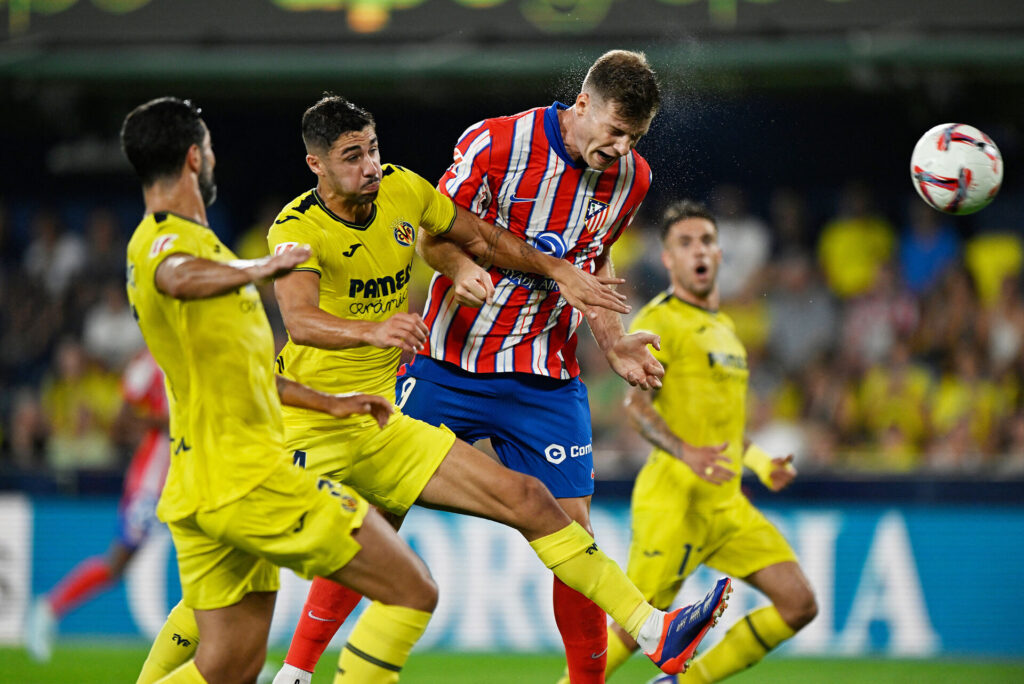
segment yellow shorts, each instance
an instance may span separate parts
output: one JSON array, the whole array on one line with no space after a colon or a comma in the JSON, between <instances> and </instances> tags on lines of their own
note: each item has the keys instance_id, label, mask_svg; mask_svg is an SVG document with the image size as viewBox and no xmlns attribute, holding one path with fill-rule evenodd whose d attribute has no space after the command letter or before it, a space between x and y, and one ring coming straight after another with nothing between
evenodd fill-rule
<instances>
[{"instance_id":1,"label":"yellow shorts","mask_svg":"<svg viewBox=\"0 0 1024 684\"><path fill-rule=\"evenodd\" d=\"M740 493L714 508L691 505L685 487L680 487L677 468L689 468L685 464L669 456L655 455L646 464L637 478L632 501L632 534L627 573L629 577L656 608L665 609L671 605L686 577L703 564L736 578L744 578L757 571L777 563L797 560L794 552L780 532Z\"/></svg>"},{"instance_id":2,"label":"yellow shorts","mask_svg":"<svg viewBox=\"0 0 1024 684\"><path fill-rule=\"evenodd\" d=\"M244 497L213 511L198 512L169 524L177 555L184 602L189 608L207 610L234 605L250 592L275 591L279 588L279 566L287 567L304 577L328 576L347 564L362 547L351 536L361 525L368 511L368 503L353 491L295 467L282 457L279 465L267 479Z\"/></svg>"},{"instance_id":3,"label":"yellow shorts","mask_svg":"<svg viewBox=\"0 0 1024 684\"><path fill-rule=\"evenodd\" d=\"M350 486L379 508L403 516L415 502L455 442L455 436L446 426L436 427L410 417L396 410L385 427L340 425L336 422L289 421L286 417L285 428L286 448L294 454L295 461L312 473Z\"/></svg>"}]
</instances>

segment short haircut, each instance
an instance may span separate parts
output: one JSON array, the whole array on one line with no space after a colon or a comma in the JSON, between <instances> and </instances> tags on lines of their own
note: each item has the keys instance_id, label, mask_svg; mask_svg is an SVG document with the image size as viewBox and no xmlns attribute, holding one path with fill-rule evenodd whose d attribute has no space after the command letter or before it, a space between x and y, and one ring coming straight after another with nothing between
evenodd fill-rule
<instances>
[{"instance_id":1,"label":"short haircut","mask_svg":"<svg viewBox=\"0 0 1024 684\"><path fill-rule=\"evenodd\" d=\"M302 137L308 153L318 152L322 153L328 151L337 139L345 133L362 130L368 126L375 127L375 122L371 114L343 97L326 92L320 100L306 110L302 118Z\"/></svg>"},{"instance_id":2,"label":"short haircut","mask_svg":"<svg viewBox=\"0 0 1024 684\"><path fill-rule=\"evenodd\" d=\"M614 102L617 115L630 122L642 122L654 116L660 107L660 87L655 75L643 53L621 50L612 50L599 57L590 68L584 80L583 90L594 93L604 100Z\"/></svg>"},{"instance_id":3,"label":"short haircut","mask_svg":"<svg viewBox=\"0 0 1024 684\"><path fill-rule=\"evenodd\" d=\"M672 203L664 212L661 224L661 238L663 242L667 238L671 226L680 221L694 218L707 219L713 226L717 235L717 222L714 216L703 203L687 199Z\"/></svg>"},{"instance_id":4,"label":"short haircut","mask_svg":"<svg viewBox=\"0 0 1024 684\"><path fill-rule=\"evenodd\" d=\"M206 131L206 127L200 115L201 110L190 101L171 97L161 97L147 102L137 107L126 116L121 129L120 138L122 150L145 188L162 178L175 176L180 172L189 148L193 145L202 145Z\"/></svg>"}]
</instances>

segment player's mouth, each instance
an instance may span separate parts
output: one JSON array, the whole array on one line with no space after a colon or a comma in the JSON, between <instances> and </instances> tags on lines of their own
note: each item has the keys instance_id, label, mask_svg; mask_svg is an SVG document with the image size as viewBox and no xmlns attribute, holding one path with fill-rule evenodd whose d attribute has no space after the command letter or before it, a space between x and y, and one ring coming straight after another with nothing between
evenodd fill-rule
<instances>
[{"instance_id":1,"label":"player's mouth","mask_svg":"<svg viewBox=\"0 0 1024 684\"><path fill-rule=\"evenodd\" d=\"M614 162L618 158L615 156L613 156L601 151L602 150L596 150L595 155L602 164L602 165L607 166Z\"/></svg>"},{"instance_id":2,"label":"player's mouth","mask_svg":"<svg viewBox=\"0 0 1024 684\"><path fill-rule=\"evenodd\" d=\"M704 264L699 264L695 267L694 271L697 276L702 279L706 277L710 274L710 270L708 265Z\"/></svg>"},{"instance_id":3,"label":"player's mouth","mask_svg":"<svg viewBox=\"0 0 1024 684\"><path fill-rule=\"evenodd\" d=\"M369 192L375 192L379 190L380 184L380 179L376 179L364 185L363 190Z\"/></svg>"}]
</instances>

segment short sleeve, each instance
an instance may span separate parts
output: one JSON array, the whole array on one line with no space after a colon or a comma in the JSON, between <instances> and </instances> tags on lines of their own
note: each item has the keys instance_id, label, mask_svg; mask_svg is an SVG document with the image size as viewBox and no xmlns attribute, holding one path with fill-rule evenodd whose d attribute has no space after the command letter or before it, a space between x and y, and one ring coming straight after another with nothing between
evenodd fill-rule
<instances>
[{"instance_id":1,"label":"short sleeve","mask_svg":"<svg viewBox=\"0 0 1024 684\"><path fill-rule=\"evenodd\" d=\"M267 239L270 255L276 255L298 246L308 244L311 248L311 254L309 258L294 268L295 271L312 271L322 276L322 269L319 256L321 250L318 232L311 229L305 218L296 215L286 210L270 228Z\"/></svg>"},{"instance_id":2,"label":"short sleeve","mask_svg":"<svg viewBox=\"0 0 1024 684\"><path fill-rule=\"evenodd\" d=\"M492 134L488 121L480 121L466 130L460 138L453 152L453 162L445 172L438 183L438 189L445 195L452 198L455 203L481 216L486 212L491 200L490 188L487 184L487 171L490 165Z\"/></svg>"},{"instance_id":3,"label":"short sleeve","mask_svg":"<svg viewBox=\"0 0 1024 684\"><path fill-rule=\"evenodd\" d=\"M454 222L456 214L456 208L452 199L442 194L423 178L410 172L410 180L420 201L422 212L420 223L425 230L433 235L438 235L448 232L451 228Z\"/></svg>"}]
</instances>

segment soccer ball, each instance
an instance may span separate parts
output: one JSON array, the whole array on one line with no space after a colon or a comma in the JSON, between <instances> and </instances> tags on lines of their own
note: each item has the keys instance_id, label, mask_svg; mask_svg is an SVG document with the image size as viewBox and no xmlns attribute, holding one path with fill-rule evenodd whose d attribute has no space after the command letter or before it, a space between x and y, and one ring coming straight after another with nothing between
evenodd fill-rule
<instances>
[{"instance_id":1,"label":"soccer ball","mask_svg":"<svg viewBox=\"0 0 1024 684\"><path fill-rule=\"evenodd\" d=\"M1003 175L1003 162L999 150L989 137L974 127L964 124L948 123L936 126L925 133L916 144L911 159L911 174L914 187L925 202L935 209L949 214L964 215L979 211L991 202L999 190Z\"/></svg>"}]
</instances>

